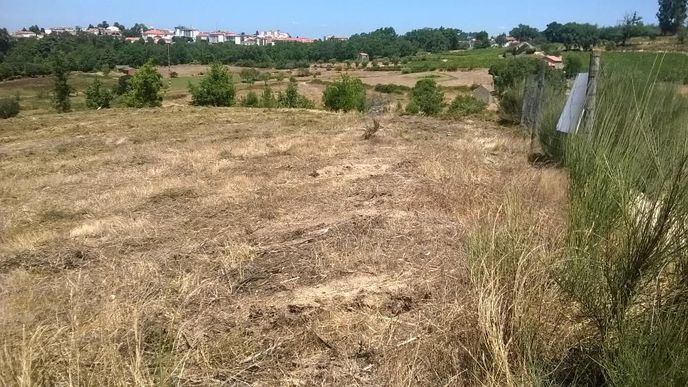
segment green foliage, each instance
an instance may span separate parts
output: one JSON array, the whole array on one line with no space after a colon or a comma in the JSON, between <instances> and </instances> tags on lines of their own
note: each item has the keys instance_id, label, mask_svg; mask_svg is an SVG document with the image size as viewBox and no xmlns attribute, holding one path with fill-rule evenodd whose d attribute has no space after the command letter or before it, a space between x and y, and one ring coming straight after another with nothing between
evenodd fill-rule
<instances>
[{"instance_id":1,"label":"green foliage","mask_svg":"<svg viewBox=\"0 0 688 387\"><path fill-rule=\"evenodd\" d=\"M97 109L110 108L113 97L111 90L105 87L99 78L96 78L91 85L87 88L85 92L86 100L86 104L88 108L93 109Z\"/></svg>"},{"instance_id":2,"label":"green foliage","mask_svg":"<svg viewBox=\"0 0 688 387\"><path fill-rule=\"evenodd\" d=\"M253 68L248 68L250 69L242 69L240 73L240 77L243 83L247 83L252 84L259 80L261 75L261 72Z\"/></svg>"},{"instance_id":3,"label":"green foliage","mask_svg":"<svg viewBox=\"0 0 688 387\"><path fill-rule=\"evenodd\" d=\"M162 96L161 92L163 87L162 77L151 61L139 68L135 75L131 78L130 83L129 90L126 95L125 102L127 106L139 108L148 107L154 107L161 106L162 100Z\"/></svg>"},{"instance_id":4,"label":"green foliage","mask_svg":"<svg viewBox=\"0 0 688 387\"><path fill-rule=\"evenodd\" d=\"M531 41L538 38L541 34L538 29L524 24L520 24L510 31L510 35L519 40L524 42Z\"/></svg>"},{"instance_id":5,"label":"green foliage","mask_svg":"<svg viewBox=\"0 0 688 387\"><path fill-rule=\"evenodd\" d=\"M536 73L539 65L538 63L538 59L529 57L517 57L498 62L491 66L489 70L489 74L492 75L497 95L502 96L507 90L512 88L526 79L528 75Z\"/></svg>"},{"instance_id":6,"label":"green foliage","mask_svg":"<svg viewBox=\"0 0 688 387\"><path fill-rule=\"evenodd\" d=\"M210 68L209 72L197 86L189 83L189 88L192 95L192 104L198 106L230 106L234 105L235 94L235 90L232 77L227 68L220 64L213 64Z\"/></svg>"},{"instance_id":7,"label":"green foliage","mask_svg":"<svg viewBox=\"0 0 688 387\"><path fill-rule=\"evenodd\" d=\"M685 225L688 214L688 102L675 85L654 82L658 72L653 73L636 76L632 73L604 75L599 88L596 120L589 131L581 131L567 141L566 162L569 172L569 228L564 263L559 274L559 283L582 317L583 328L594 333L590 341L596 344L594 350L587 353L601 368L609 385L685 385L688 375L688 308L685 301L688 294L688 232Z\"/></svg>"},{"instance_id":8,"label":"green foliage","mask_svg":"<svg viewBox=\"0 0 688 387\"><path fill-rule=\"evenodd\" d=\"M660 29L663 34L676 34L683 28L687 17L688 9L688 0L659 0L659 10L657 14Z\"/></svg>"},{"instance_id":9,"label":"green foliage","mask_svg":"<svg viewBox=\"0 0 688 387\"><path fill-rule=\"evenodd\" d=\"M489 48L491 44L489 37L489 34L485 31L480 31L482 32L478 32L475 36L475 43L474 47L477 49L482 49Z\"/></svg>"},{"instance_id":10,"label":"green foliage","mask_svg":"<svg viewBox=\"0 0 688 387\"><path fill-rule=\"evenodd\" d=\"M71 105L70 98L71 88L68 83L68 71L65 66L65 61L63 53L58 53L53 57L52 66L54 79L53 96L53 106L57 112L62 113L71 111Z\"/></svg>"},{"instance_id":11,"label":"green foliage","mask_svg":"<svg viewBox=\"0 0 688 387\"><path fill-rule=\"evenodd\" d=\"M417 106L418 110L424 114L431 116L439 114L444 109L444 94L440 89L434 79L425 78L418 81L411 92L411 100L415 106Z\"/></svg>"},{"instance_id":12,"label":"green foliage","mask_svg":"<svg viewBox=\"0 0 688 387\"><path fill-rule=\"evenodd\" d=\"M274 108L278 106L278 103L270 87L266 85L261 96L260 101L260 106L264 108Z\"/></svg>"},{"instance_id":13,"label":"green foliage","mask_svg":"<svg viewBox=\"0 0 688 387\"><path fill-rule=\"evenodd\" d=\"M511 85L502 92L499 102L499 116L501 121L507 123L516 124L520 123L523 108L524 90L524 85L525 81L522 80L521 82Z\"/></svg>"},{"instance_id":14,"label":"green foliage","mask_svg":"<svg viewBox=\"0 0 688 387\"><path fill-rule=\"evenodd\" d=\"M131 79L132 78L130 75L124 74L126 75L123 75L118 78L118 82L115 88L114 89L114 93L117 95L124 95L129 91Z\"/></svg>"},{"instance_id":15,"label":"green foliage","mask_svg":"<svg viewBox=\"0 0 688 387\"><path fill-rule=\"evenodd\" d=\"M342 75L339 79L326 87L323 96L323 104L328 110L349 112L353 110L364 111L366 102L366 90L363 82L359 79L346 75Z\"/></svg>"},{"instance_id":16,"label":"green foliage","mask_svg":"<svg viewBox=\"0 0 688 387\"><path fill-rule=\"evenodd\" d=\"M298 86L295 80L291 80L288 85L284 93L280 92L277 99L278 101L278 106L282 108L294 108L313 109L315 106L313 102L304 96L298 93Z\"/></svg>"},{"instance_id":17,"label":"green foliage","mask_svg":"<svg viewBox=\"0 0 688 387\"><path fill-rule=\"evenodd\" d=\"M413 100L411 100L407 105L405 111L408 115L409 114L415 115L420 114L420 109L416 102Z\"/></svg>"},{"instance_id":18,"label":"green foliage","mask_svg":"<svg viewBox=\"0 0 688 387\"><path fill-rule=\"evenodd\" d=\"M412 89L407 86L402 85L390 84L379 84L375 86L374 90L381 93L388 94L404 94Z\"/></svg>"},{"instance_id":19,"label":"green foliage","mask_svg":"<svg viewBox=\"0 0 688 387\"><path fill-rule=\"evenodd\" d=\"M240 100L240 106L245 107L258 107L261 105L261 101L259 100L258 96L255 92L251 91L249 93Z\"/></svg>"},{"instance_id":20,"label":"green foliage","mask_svg":"<svg viewBox=\"0 0 688 387\"><path fill-rule=\"evenodd\" d=\"M13 117L19 114L20 110L20 106L18 100L15 98L2 98L0 101L0 118L5 119Z\"/></svg>"},{"instance_id":21,"label":"green foliage","mask_svg":"<svg viewBox=\"0 0 688 387\"><path fill-rule=\"evenodd\" d=\"M458 95L452 102L449 106L447 113L452 116L457 117L463 117L478 114L483 112L486 108L487 104L471 96L465 95Z\"/></svg>"},{"instance_id":22,"label":"green foliage","mask_svg":"<svg viewBox=\"0 0 688 387\"><path fill-rule=\"evenodd\" d=\"M566 56L564 59L564 71L567 77L572 78L577 76L577 74L582 73L584 68L584 64L582 58L575 56Z\"/></svg>"}]
</instances>

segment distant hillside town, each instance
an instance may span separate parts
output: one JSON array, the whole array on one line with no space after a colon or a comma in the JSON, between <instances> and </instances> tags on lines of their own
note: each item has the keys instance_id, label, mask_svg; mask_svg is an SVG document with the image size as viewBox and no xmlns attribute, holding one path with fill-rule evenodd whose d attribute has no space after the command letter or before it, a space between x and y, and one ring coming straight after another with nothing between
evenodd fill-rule
<instances>
[{"instance_id":1,"label":"distant hillside town","mask_svg":"<svg viewBox=\"0 0 688 387\"><path fill-rule=\"evenodd\" d=\"M314 43L316 39L298 36L294 37L290 34L279 30L273 31L256 31L255 34L240 33L225 31L204 32L194 28L183 26L178 26L173 29L153 28L140 28L136 36L125 36L130 34L124 34L125 29L118 25L109 26L105 23L95 27L91 25L84 29L77 27L57 27L40 29L35 26L14 32L13 36L18 39L29 38L40 39L47 35L54 34L68 34L75 35L80 32L96 35L122 37L128 42L136 42L142 40L157 43L172 43L177 39L185 39L189 41L207 42L211 44L224 43L233 43L237 45L252 46L264 46L273 45L278 42ZM325 36L323 40L333 39L338 40L347 40L347 37L332 36Z\"/></svg>"}]
</instances>

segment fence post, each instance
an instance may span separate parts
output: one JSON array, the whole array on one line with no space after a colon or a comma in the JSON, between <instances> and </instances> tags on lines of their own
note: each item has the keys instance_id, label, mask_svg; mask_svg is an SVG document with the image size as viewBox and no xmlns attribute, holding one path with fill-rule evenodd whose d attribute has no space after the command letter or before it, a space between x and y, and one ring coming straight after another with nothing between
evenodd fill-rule
<instances>
[{"instance_id":1,"label":"fence post","mask_svg":"<svg viewBox=\"0 0 688 387\"><path fill-rule=\"evenodd\" d=\"M539 132L541 121L544 99L545 81L546 69L543 62L540 66L537 76L532 76L527 79L524 94L524 100L521 123L522 126L530 131L531 139L529 159L539 159L543 153L542 147L540 143Z\"/></svg>"},{"instance_id":2,"label":"fence post","mask_svg":"<svg viewBox=\"0 0 688 387\"><path fill-rule=\"evenodd\" d=\"M598 79L600 70L601 56L601 52L594 50L591 55L589 73L588 85L586 94L586 98L584 110L585 113L584 118L584 123L583 127L585 131L590 131L593 127L596 115L596 107Z\"/></svg>"}]
</instances>

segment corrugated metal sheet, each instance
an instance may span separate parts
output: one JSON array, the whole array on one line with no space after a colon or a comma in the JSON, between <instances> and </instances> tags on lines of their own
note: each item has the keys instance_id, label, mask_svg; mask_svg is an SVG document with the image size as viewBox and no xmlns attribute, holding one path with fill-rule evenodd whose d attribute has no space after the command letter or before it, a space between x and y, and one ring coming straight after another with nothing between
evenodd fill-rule
<instances>
[{"instance_id":1,"label":"corrugated metal sheet","mask_svg":"<svg viewBox=\"0 0 688 387\"><path fill-rule=\"evenodd\" d=\"M565 133L576 133L580 125L582 119L586 96L589 73L582 73L577 76L566 104L557 125L557 131Z\"/></svg>"}]
</instances>

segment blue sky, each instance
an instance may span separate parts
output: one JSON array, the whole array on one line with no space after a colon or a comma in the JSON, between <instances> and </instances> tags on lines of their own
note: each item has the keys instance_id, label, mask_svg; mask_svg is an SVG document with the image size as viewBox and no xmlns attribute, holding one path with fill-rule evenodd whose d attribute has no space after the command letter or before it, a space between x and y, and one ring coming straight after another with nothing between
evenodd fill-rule
<instances>
[{"instance_id":1,"label":"blue sky","mask_svg":"<svg viewBox=\"0 0 688 387\"><path fill-rule=\"evenodd\" d=\"M116 21L128 26L136 22L162 28L183 24L206 30L218 29L250 33L256 30L279 29L301 36L320 37L327 34L348 35L359 32L367 32L382 26L391 26L401 33L415 28L447 26L469 31L488 30L492 35L507 31L520 22L542 28L552 20L588 22L605 25L616 24L627 11L637 11L649 22L656 23L657 2L653 0L580 0L572 1L550 0L492 1L458 0L391 1L359 0L326 1L322 0L282 0L234 1L204 0L192 1L102 0L88 1L66 0L0 0L0 26L13 30L34 24L44 27L55 26L86 26L106 19L111 24Z\"/></svg>"}]
</instances>

